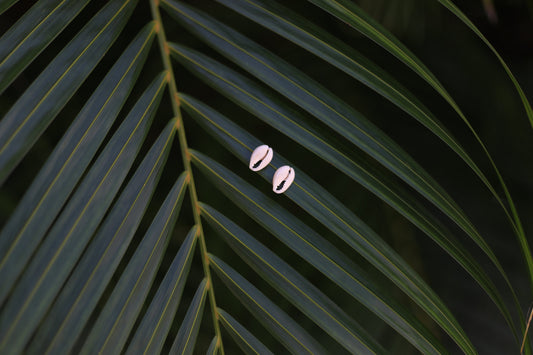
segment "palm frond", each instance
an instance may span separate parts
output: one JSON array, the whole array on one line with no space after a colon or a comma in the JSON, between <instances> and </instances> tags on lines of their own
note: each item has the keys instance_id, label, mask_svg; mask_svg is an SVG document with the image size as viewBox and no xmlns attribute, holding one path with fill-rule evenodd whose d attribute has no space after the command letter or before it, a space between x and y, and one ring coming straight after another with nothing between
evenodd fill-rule
<instances>
[{"instance_id":1,"label":"palm frond","mask_svg":"<svg viewBox=\"0 0 533 355\"><path fill-rule=\"evenodd\" d=\"M325 349L312 337L294 320L263 294L248 281L216 256L210 255L210 260L214 270L239 301L276 337L292 353L325 353ZM366 346L359 348L366 349Z\"/></svg>"},{"instance_id":2,"label":"palm frond","mask_svg":"<svg viewBox=\"0 0 533 355\"><path fill-rule=\"evenodd\" d=\"M353 202L347 191L370 192L367 197L437 244L439 250L420 244L459 267L449 277L471 276L463 282L480 286L475 295L496 306L488 312L518 350L525 325L520 304L531 297L516 293L516 272L488 237L491 224L481 225L466 204L406 147L375 121L372 112L363 114L329 83L318 79L253 33L283 37L303 60L319 60L325 71L334 70L334 80L354 79L427 128L435 141L440 141L487 190L476 204L497 203L502 219L507 218L526 261L529 285L533 287L533 264L525 232L509 188L483 140L440 79L408 47L354 3L344 0L309 0L309 13L294 11L299 5L261 0L222 0L189 4L175 0L113 0L108 2L39 0L30 8L21 1L0 1L0 16L17 15L0 39L0 213L9 210L0 234L0 353L197 353L219 354L324 353L477 353L481 347L461 310L431 277L427 278L388 238L402 232L377 227ZM327 20L357 30L423 80L461 118L474 137L456 137L437 110L404 84L405 78L357 50L330 27L316 20L312 13L333 15ZM515 86L532 125L533 113L522 88L498 52L466 16L450 0L439 0L491 49ZM296 179L283 195L269 195L273 171L286 164L296 170ZM273 146L275 156L265 169L252 175L247 168L252 150L263 143ZM479 146L491 165L490 175L466 148L472 144ZM13 207L4 207L4 197L13 186L23 190ZM20 179L30 164L38 167L34 175ZM36 154L45 140L51 151ZM333 185L342 180L344 194ZM375 219L387 223L383 215Z\"/></svg>"},{"instance_id":3,"label":"palm frond","mask_svg":"<svg viewBox=\"0 0 533 355\"><path fill-rule=\"evenodd\" d=\"M118 60L80 112L69 129L58 143L56 148L43 167L41 171L27 191L0 235L0 251L1 255L0 276L5 286L0 292L0 303L4 300L11 286L47 231L93 158L118 115L120 110L132 88L146 58L154 32L154 25L152 24L139 34Z\"/></svg>"},{"instance_id":4,"label":"palm frond","mask_svg":"<svg viewBox=\"0 0 533 355\"><path fill-rule=\"evenodd\" d=\"M218 309L218 313L220 317L222 324L229 333L238 344L243 351L247 354L264 354L268 355L273 353L267 348L254 336L244 327L240 324L230 315L222 309Z\"/></svg>"},{"instance_id":5,"label":"palm frond","mask_svg":"<svg viewBox=\"0 0 533 355\"><path fill-rule=\"evenodd\" d=\"M360 253L379 269L399 287L411 296L414 301L419 304L431 314L437 309L443 308L442 314L448 314L443 304L428 286L395 251L390 248L375 232L317 183L303 173L296 165L277 154L270 166L274 169L287 164L298 170L298 180L295 187L287 196L323 224L356 251ZM208 132L219 140L244 162L246 162L253 148L259 145L260 141L220 114L193 98L183 94L180 96L184 109ZM499 292L493 282L480 266L461 244L447 240L435 240L447 253L462 265L465 269L487 293L491 297L512 327L512 318ZM261 174L267 181L272 173L266 171Z\"/></svg>"},{"instance_id":6,"label":"palm frond","mask_svg":"<svg viewBox=\"0 0 533 355\"><path fill-rule=\"evenodd\" d=\"M37 352L41 349L46 349L50 352L69 352L82 331L84 322L88 321L91 314L118 266L120 260L131 241L150 200L170 148L169 140L173 137L174 131L171 123L167 128L142 163L106 219L69 278L54 304L48 312L31 345L31 349ZM185 177L181 176L169 194L164 204L166 208L159 223L172 223L179 211L185 190Z\"/></svg>"},{"instance_id":7,"label":"palm frond","mask_svg":"<svg viewBox=\"0 0 533 355\"><path fill-rule=\"evenodd\" d=\"M71 2L67 2L55 0L51 1L41 1L36 4L26 13L3 35L0 41L0 95L21 72L31 63L76 16L87 4L90 1L86 0ZM2 7L7 5L0 5L0 13Z\"/></svg>"},{"instance_id":8,"label":"palm frond","mask_svg":"<svg viewBox=\"0 0 533 355\"><path fill-rule=\"evenodd\" d=\"M105 6L76 36L47 67L17 101L0 122L0 183L4 182L7 177L66 103L72 96L116 39L128 20L137 2L132 0L124 3L114 1Z\"/></svg>"},{"instance_id":9,"label":"palm frond","mask_svg":"<svg viewBox=\"0 0 533 355\"><path fill-rule=\"evenodd\" d=\"M208 287L206 280L204 279L200 284L189 307L175 340L170 351L171 353L188 354L192 354L194 349L204 308Z\"/></svg>"},{"instance_id":10,"label":"palm frond","mask_svg":"<svg viewBox=\"0 0 533 355\"><path fill-rule=\"evenodd\" d=\"M192 258L198 232L198 228L194 227L187 236L175 258L168 270L167 273L151 303L149 308L143 318L142 322L136 331L133 339L128 348L127 353L131 354L144 353L161 353L166 336L169 331L177 308L179 304L191 264ZM169 210L177 209L175 207Z\"/></svg>"}]
</instances>

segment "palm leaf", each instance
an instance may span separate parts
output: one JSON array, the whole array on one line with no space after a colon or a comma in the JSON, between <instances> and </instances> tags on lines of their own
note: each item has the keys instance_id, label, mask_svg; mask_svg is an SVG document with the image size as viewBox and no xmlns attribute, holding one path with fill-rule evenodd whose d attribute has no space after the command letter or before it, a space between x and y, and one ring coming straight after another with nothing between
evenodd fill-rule
<instances>
[{"instance_id":1,"label":"palm leaf","mask_svg":"<svg viewBox=\"0 0 533 355\"><path fill-rule=\"evenodd\" d=\"M313 320L348 350L352 352L364 352L370 349L383 351L367 333L362 326L358 324L348 316L336 305L293 269L240 228L217 211L206 205L202 205L202 214L224 240L266 280L305 314Z\"/></svg>"},{"instance_id":2,"label":"palm leaf","mask_svg":"<svg viewBox=\"0 0 533 355\"><path fill-rule=\"evenodd\" d=\"M267 354L275 352L312 353L462 352L474 355L479 349L475 332L435 280L424 278L387 238L387 233L365 220L369 216L337 196L337 188L323 183L325 169L346 180L346 188L357 190L359 184L398 213L398 218L417 227L457 263L493 304L503 318L495 321L509 339L513 333L517 351L524 323L519 299L508 275L515 272L480 232L489 227L471 222L471 212L413 156L375 125L371 114L363 115L328 87L294 65L258 35L262 26L301 47L303 60L318 58L339 70L335 78L353 77L423 124L463 160L489 191L477 205L495 198L517 237L531 277L533 261L516 206L489 150L442 83L415 54L356 5L344 0L310 0L317 14L329 14L364 34L406 65L442 97L463 120L486 155L502 188L504 199L462 144L437 117L436 110L410 91L386 65L378 65L341 40L334 26L327 26L276 2L259 0L218 0L218 4L197 2L193 7L176 0L114 0L107 2L40 0L24 12L25 2L0 1L0 16L19 16L0 38L0 213L9 213L0 233L0 353L34 353L234 353ZM511 79L533 125L533 112L520 85L501 57L471 21L449 0L439 0L493 51ZM297 178L285 194L272 199L262 188L281 165L292 165ZM255 177L244 173L254 147L279 141L273 161ZM10 190L24 192L13 207L4 207ZM296 167L294 154L284 154L287 146L306 156ZM208 85L209 106L197 99ZM240 26L241 15L252 21ZM186 194L191 205L182 206ZM151 50L156 36L158 49Z\"/></svg>"},{"instance_id":3,"label":"palm leaf","mask_svg":"<svg viewBox=\"0 0 533 355\"><path fill-rule=\"evenodd\" d=\"M130 260L127 266L100 315L93 326L91 331L85 342L82 353L103 352L120 352L139 313L155 276L158 266L162 260L162 256L168 242L170 233L176 220L180 205L183 188L183 179L179 179L158 213L136 251Z\"/></svg>"},{"instance_id":4,"label":"palm leaf","mask_svg":"<svg viewBox=\"0 0 533 355\"><path fill-rule=\"evenodd\" d=\"M183 321L177 336L169 353L192 354L194 349L195 344L198 333L207 293L208 286L205 278L200 284L191 303Z\"/></svg>"},{"instance_id":5,"label":"palm leaf","mask_svg":"<svg viewBox=\"0 0 533 355\"><path fill-rule=\"evenodd\" d=\"M194 161L230 199L248 214L299 255L352 296L367 307L405 337L412 340L413 344L424 344L424 348L432 348L432 339L425 339L426 332L420 324L408 314L404 312L388 298L385 292L368 277L364 271L356 266L342 253L320 235L268 198L223 167L200 153L193 152ZM465 334L451 314L446 317L442 316L438 318L444 328L460 346L469 347ZM461 343L466 340L465 344Z\"/></svg>"},{"instance_id":6,"label":"palm leaf","mask_svg":"<svg viewBox=\"0 0 533 355\"><path fill-rule=\"evenodd\" d=\"M224 327L238 344L243 351L247 354L273 354L265 346L244 327L236 321L233 317L223 310L219 308L218 311L219 317L220 315L221 322Z\"/></svg>"},{"instance_id":7,"label":"palm leaf","mask_svg":"<svg viewBox=\"0 0 533 355\"><path fill-rule=\"evenodd\" d=\"M81 177L111 127L127 97L141 69L154 35L153 23L139 34L113 67L84 107L58 145L28 190L0 235L0 276L5 285L0 292L0 303L4 300L13 282L18 276Z\"/></svg>"},{"instance_id":8,"label":"palm leaf","mask_svg":"<svg viewBox=\"0 0 533 355\"><path fill-rule=\"evenodd\" d=\"M234 1L218 0L225 5L304 48L319 57L378 92L421 123L444 142L461 157L495 197L509 219L519 238L523 239L523 232L520 219L506 185L489 152L468 120L452 98L435 76L413 53L390 33L352 3L344 3L340 8L349 9L349 12L339 10L336 6L331 6L332 2L314 2L349 24L386 49L406 64L416 73L427 81L454 109L465 122L472 132L489 159L499 179L511 209L511 214L489 180L461 145L436 117L411 93L387 73L349 46L292 11L275 3L258 0L238 0ZM414 171L423 171L418 168Z\"/></svg>"},{"instance_id":9,"label":"palm leaf","mask_svg":"<svg viewBox=\"0 0 533 355\"><path fill-rule=\"evenodd\" d=\"M158 290L158 292L152 301L148 310L144 316L141 324L137 330L127 352L131 354L141 353L161 353L163 344L171 325L183 291L192 259L192 253L194 250L198 229L194 227L189 233L181 247Z\"/></svg>"},{"instance_id":10,"label":"palm leaf","mask_svg":"<svg viewBox=\"0 0 533 355\"><path fill-rule=\"evenodd\" d=\"M174 131L171 122L146 157L107 217L97 234L66 283L61 293L48 313L33 341L30 348L37 352L41 349L45 349L49 352L68 352L81 332L83 323L89 319L91 313L96 306L98 300L104 291L132 239L155 188L170 147L169 141L173 138ZM176 183L168 198L166 214L178 210L185 190L184 175Z\"/></svg>"},{"instance_id":11,"label":"palm leaf","mask_svg":"<svg viewBox=\"0 0 533 355\"><path fill-rule=\"evenodd\" d=\"M447 240L446 233L435 217L408 193L402 186L387 178L383 173L374 173L375 168L370 165L361 157L356 161L351 159L333 144L333 138L329 139L306 123L304 117L286 105L274 95L237 73L215 61L183 46L170 45L171 53L192 71L208 83L273 127L277 129L356 181L375 194L411 221L432 238L438 240ZM469 235L493 262L509 285L508 278L492 250L471 224L461 224Z\"/></svg>"},{"instance_id":12,"label":"palm leaf","mask_svg":"<svg viewBox=\"0 0 533 355\"><path fill-rule=\"evenodd\" d=\"M12 292L13 296L6 304L6 311L0 316L0 332L2 340L0 348L16 352L20 349L36 327L73 267L112 201L134 160L148 130L156 108L161 97L165 77L162 73L152 84L113 137L71 199L64 212L53 226L46 239L30 262L26 271Z\"/></svg>"},{"instance_id":13,"label":"palm leaf","mask_svg":"<svg viewBox=\"0 0 533 355\"><path fill-rule=\"evenodd\" d=\"M277 337L282 344L292 353L297 354L312 354L316 353L320 354L325 352L321 345L314 339L291 318L262 293L243 277L221 260L216 257L211 255L210 260L216 273L239 300L269 331L273 336Z\"/></svg>"},{"instance_id":14,"label":"palm leaf","mask_svg":"<svg viewBox=\"0 0 533 355\"><path fill-rule=\"evenodd\" d=\"M40 52L46 48L50 43L87 4L88 0L72 2L68 2L54 0L50 1L41 1L36 4L12 27L4 34L0 40L0 93L2 93L9 85Z\"/></svg>"},{"instance_id":15,"label":"palm leaf","mask_svg":"<svg viewBox=\"0 0 533 355\"><path fill-rule=\"evenodd\" d=\"M327 11L355 28L383 47L402 61L427 82L449 103L469 128L487 156L494 170L503 189L512 214L509 213L492 186L477 167L455 142L450 142L446 135L441 134L437 128L429 127L432 131L454 149L476 173L498 200L510 221L518 238L526 261L528 265L531 287L533 287L533 259L515 205L507 187L490 153L464 114L444 87L422 62L404 45L385 29L367 15L353 3L343 0L308 0ZM521 99L530 123L533 127L533 111L520 85L501 56L470 20L449 0L437 0L460 19L482 40L497 57L516 89Z\"/></svg>"},{"instance_id":16,"label":"palm leaf","mask_svg":"<svg viewBox=\"0 0 533 355\"><path fill-rule=\"evenodd\" d=\"M295 165L277 154L272 164L274 169L280 166L289 165L298 170L298 180L295 187L286 195L327 227L355 250L360 253L379 269L399 287L411 296L414 301L431 314L437 309L441 309L442 314L449 314L444 305L419 276L371 229L317 183L307 176ZM208 132L219 140L245 163L254 148L262 143L220 114L193 98L182 94L180 97L185 110ZM445 239L436 241L445 251L464 267L467 272L472 276L494 301L512 327L512 318L494 284L479 264L472 262L473 258L458 242ZM268 180L272 173L266 172L261 175Z\"/></svg>"},{"instance_id":17,"label":"palm leaf","mask_svg":"<svg viewBox=\"0 0 533 355\"><path fill-rule=\"evenodd\" d=\"M171 8L173 16L183 21L193 33L283 95L291 100L377 160L432 202L467 231L472 231L471 223L453 200L413 159L388 137L363 116L303 73L237 32L219 22L173 0L162 4Z\"/></svg>"},{"instance_id":18,"label":"palm leaf","mask_svg":"<svg viewBox=\"0 0 533 355\"><path fill-rule=\"evenodd\" d=\"M68 100L74 93L116 39L134 9L136 1L132 0L124 3L117 1L111 2L98 13L59 54L39 76L11 108L0 123L0 183L2 183L26 153Z\"/></svg>"}]
</instances>

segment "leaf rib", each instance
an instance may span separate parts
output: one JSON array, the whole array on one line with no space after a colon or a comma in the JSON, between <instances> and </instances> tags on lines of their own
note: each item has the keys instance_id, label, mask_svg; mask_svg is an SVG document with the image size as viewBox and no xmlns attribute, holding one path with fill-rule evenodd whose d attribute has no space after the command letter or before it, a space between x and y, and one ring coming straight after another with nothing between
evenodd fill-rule
<instances>
[{"instance_id":1,"label":"leaf rib","mask_svg":"<svg viewBox=\"0 0 533 355\"><path fill-rule=\"evenodd\" d=\"M79 180L117 116L130 91L139 73L146 58L154 29L153 24L147 26L132 42L107 75L81 111L48 160L26 193L8 222L0 234L0 277L3 281L3 286L0 290L0 304L3 302L14 281L18 276L26 263L65 202L69 194ZM127 69L120 69L123 64L127 64ZM120 71L119 80L113 79ZM128 58L133 51L134 57ZM105 102L101 99L105 94Z\"/></svg>"},{"instance_id":2,"label":"leaf rib","mask_svg":"<svg viewBox=\"0 0 533 355\"><path fill-rule=\"evenodd\" d=\"M59 1L53 0L51 1L42 1L36 4L17 21L0 39L0 58L4 58L0 61L0 93L2 93L23 70L32 61L36 58L39 54L77 15L87 4L89 0L82 0L73 2L64 0Z\"/></svg>"},{"instance_id":3,"label":"leaf rib","mask_svg":"<svg viewBox=\"0 0 533 355\"><path fill-rule=\"evenodd\" d=\"M222 324L231 335L235 341L244 352L248 354L263 355L273 355L273 353L265 346L253 335L243 326L229 314L223 310L219 308L218 311Z\"/></svg>"},{"instance_id":4,"label":"leaf rib","mask_svg":"<svg viewBox=\"0 0 533 355\"><path fill-rule=\"evenodd\" d=\"M15 289L0 319L0 351L9 346L15 348L23 346L57 293L65 280L108 207L126 175L143 141L160 98L164 82L164 74L156 78L119 128L101 155L76 192L65 211L59 218ZM77 230L76 238L71 238L74 231L73 225L78 226L83 215L85 224ZM124 146L127 144L131 145L126 154ZM24 324L20 323L21 317L25 318ZM113 179L108 178L113 170ZM92 213L86 213L90 207ZM53 267L54 273L49 272ZM95 200L97 190L99 194ZM43 285L46 278L47 284ZM105 180L105 186L101 182Z\"/></svg>"},{"instance_id":5,"label":"leaf rib","mask_svg":"<svg viewBox=\"0 0 533 355\"><path fill-rule=\"evenodd\" d=\"M303 258L364 305L417 346L425 345L429 348L434 348L433 344L425 338L426 332L422 330L423 326L401 309L381 290L366 276L364 271L354 265L345 255L307 226L231 172L206 156L195 151L191 151L194 163L210 177L224 194L232 200L245 212ZM465 349L473 348L463 331L450 314L441 315L446 321L441 323L442 327L447 331L458 344ZM279 231L278 226L283 227Z\"/></svg>"},{"instance_id":6,"label":"leaf rib","mask_svg":"<svg viewBox=\"0 0 533 355\"><path fill-rule=\"evenodd\" d=\"M197 239L198 230L195 226L190 232L181 246L166 274L139 327L126 353L133 355L138 353L142 350L142 354L151 354L160 353L166 336L170 328L175 313L180 302L183 289L185 285L187 275L192 261ZM157 323L152 328L151 321L157 316ZM147 339L147 333L150 337ZM161 304L165 305L161 308Z\"/></svg>"},{"instance_id":7,"label":"leaf rib","mask_svg":"<svg viewBox=\"0 0 533 355\"><path fill-rule=\"evenodd\" d=\"M177 86L168 50L168 45L164 28L159 9L159 0L150 0L150 5L152 16L156 22L158 27L158 41L163 64L169 74L169 93L174 115L177 119L176 123L178 131L178 135L184 168L188 175L190 201L195 223L199 229L199 234L200 248L202 255L202 263L205 276L209 285L213 285L208 264L206 243L201 220L198 210L198 200L195 182L190 162L190 155L187 142L183 120L179 106ZM217 308L214 288L209 286L208 290L212 320L216 336L220 342L218 348L221 354L224 355L224 349L221 334L220 327L218 323Z\"/></svg>"},{"instance_id":8,"label":"leaf rib","mask_svg":"<svg viewBox=\"0 0 533 355\"><path fill-rule=\"evenodd\" d=\"M180 19L182 23L205 42L230 59L306 110L372 156L411 186L446 214L467 233L475 235L479 239L483 239L468 218L455 202L428 173L395 143L368 120L297 69L245 37L211 17L176 1L163 2L172 10L171 14ZM290 77L285 73L292 73Z\"/></svg>"},{"instance_id":9,"label":"leaf rib","mask_svg":"<svg viewBox=\"0 0 533 355\"><path fill-rule=\"evenodd\" d=\"M216 256L209 254L209 260L215 271L226 285L241 302L249 302L242 304L281 342L291 353L300 354L304 351L310 354L325 353L322 347L300 326L289 316L242 276ZM275 324L270 324L264 319L254 312L252 307L255 307L266 315ZM279 327L280 331L275 328L275 326ZM288 335L289 339L285 339Z\"/></svg>"},{"instance_id":10,"label":"leaf rib","mask_svg":"<svg viewBox=\"0 0 533 355\"><path fill-rule=\"evenodd\" d=\"M127 0L117 9L117 1L111 2L104 7L77 35L50 64L8 112L0 123L0 184L3 182L64 105L82 83L84 78L88 75L117 37L132 11L137 0ZM89 52L89 48L98 41L100 47ZM57 76L59 68L64 70ZM80 43L84 44L83 48L79 49ZM83 67L75 72L75 67ZM34 96L36 92L39 93L36 100ZM94 36L90 33L97 30Z\"/></svg>"},{"instance_id":11,"label":"leaf rib","mask_svg":"<svg viewBox=\"0 0 533 355\"><path fill-rule=\"evenodd\" d=\"M372 350L379 353L384 351L367 333L361 326L351 319L337 306L293 269L273 253L247 233L224 216L209 206L202 204L202 211L208 221L217 231L222 230L221 237L252 267L258 267L257 272L299 309L345 347L348 351L357 353L361 351ZM347 340L334 326L328 325L327 318L335 323L349 336ZM294 295L277 282L282 280L295 290L297 295ZM310 302L313 307L307 307L300 304L302 298ZM267 271L256 263L256 261L267 267Z\"/></svg>"},{"instance_id":12,"label":"leaf rib","mask_svg":"<svg viewBox=\"0 0 533 355\"><path fill-rule=\"evenodd\" d=\"M151 149L124 190L95 237L78 263L36 334L28 352L42 352L44 348L46 353L68 353L82 330L82 324L89 319L90 314L111 278L127 248L141 220L142 215L147 207L158 180L170 148L171 139L174 135L174 128L171 121ZM182 177L176 184L179 188L181 198L185 187ZM124 213L123 205L130 205L129 209ZM177 203L181 201L178 196Z\"/></svg>"}]
</instances>

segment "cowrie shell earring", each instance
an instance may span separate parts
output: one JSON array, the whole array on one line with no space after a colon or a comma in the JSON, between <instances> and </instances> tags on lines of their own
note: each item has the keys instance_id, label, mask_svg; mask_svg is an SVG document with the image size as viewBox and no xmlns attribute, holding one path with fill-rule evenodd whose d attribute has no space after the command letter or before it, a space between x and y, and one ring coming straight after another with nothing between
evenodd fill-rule
<instances>
[{"instance_id":1,"label":"cowrie shell earring","mask_svg":"<svg viewBox=\"0 0 533 355\"><path fill-rule=\"evenodd\" d=\"M268 165L272 159L273 155L273 150L267 145L261 145L256 148L253 152L250 159L249 168L253 171L258 171L262 169Z\"/></svg>"},{"instance_id":2,"label":"cowrie shell earring","mask_svg":"<svg viewBox=\"0 0 533 355\"><path fill-rule=\"evenodd\" d=\"M295 173L293 168L289 166L285 165L277 169L274 175L273 180L273 191L278 194L285 192L290 186L294 180L295 177Z\"/></svg>"}]
</instances>

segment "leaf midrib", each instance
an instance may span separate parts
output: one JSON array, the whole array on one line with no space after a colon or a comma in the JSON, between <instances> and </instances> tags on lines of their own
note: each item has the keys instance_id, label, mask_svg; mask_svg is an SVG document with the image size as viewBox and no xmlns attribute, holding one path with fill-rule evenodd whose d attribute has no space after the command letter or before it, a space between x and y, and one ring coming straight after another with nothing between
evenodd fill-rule
<instances>
[{"instance_id":1,"label":"leaf midrib","mask_svg":"<svg viewBox=\"0 0 533 355\"><path fill-rule=\"evenodd\" d=\"M233 189L265 213L282 226L299 238L319 254L336 266L347 276L370 294L380 301L383 305L393 313L397 315L400 319L405 319L392 308L379 296L369 289L362 283L356 279L347 271L319 249L317 247L310 243L298 233L281 221L275 216L258 204L255 201L238 189L223 177L216 172L209 166L200 160L196 160L214 175ZM444 313L442 315L454 329L458 334L462 334L448 318ZM421 338L425 338L416 328L411 326L410 323L404 320L406 324L409 324L410 328L418 334Z\"/></svg>"}]
</instances>

